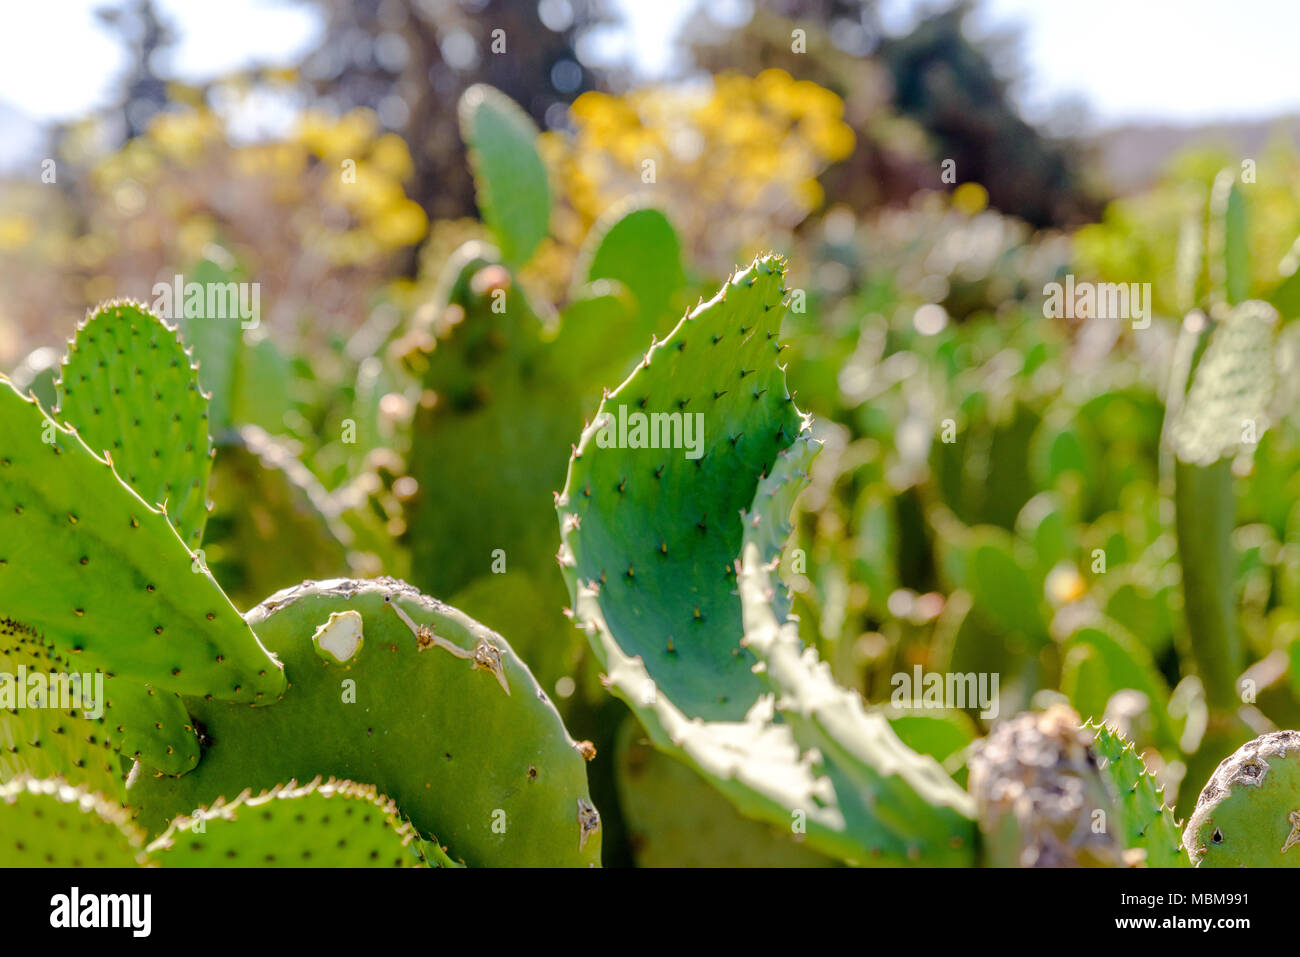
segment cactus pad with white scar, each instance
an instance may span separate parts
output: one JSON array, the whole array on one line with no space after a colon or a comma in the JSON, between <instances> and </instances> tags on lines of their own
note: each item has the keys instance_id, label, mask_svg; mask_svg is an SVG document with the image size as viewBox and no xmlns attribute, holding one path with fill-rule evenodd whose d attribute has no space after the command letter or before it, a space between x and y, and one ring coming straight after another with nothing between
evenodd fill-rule
<instances>
[{"instance_id":1,"label":"cactus pad with white scar","mask_svg":"<svg viewBox=\"0 0 1300 957\"><path fill-rule=\"evenodd\" d=\"M282 658L291 686L274 707L250 709L192 697L185 702L209 739L197 768L179 778L141 775L128 793L128 802L141 808L139 821L156 834L174 816L236 796L248 787L255 793L292 780L334 777L367 783L392 800L423 836L445 844L452 859L472 865L596 865L600 859L599 829L591 815L579 815L579 801L589 802L585 760L549 699L503 638L467 616L394 579L314 581L274 594L246 616L267 648ZM341 667L321 658L311 637L332 615L351 611L360 617L366 640ZM490 658L475 653L486 645L498 653ZM504 828L493 820L500 809Z\"/></svg>"},{"instance_id":2,"label":"cactus pad with white scar","mask_svg":"<svg viewBox=\"0 0 1300 957\"><path fill-rule=\"evenodd\" d=\"M317 628L312 637L313 644L318 654L327 661L337 664L343 664L349 661L359 650L364 640L362 617L359 612L350 609L345 611L331 613L328 620Z\"/></svg>"}]
</instances>

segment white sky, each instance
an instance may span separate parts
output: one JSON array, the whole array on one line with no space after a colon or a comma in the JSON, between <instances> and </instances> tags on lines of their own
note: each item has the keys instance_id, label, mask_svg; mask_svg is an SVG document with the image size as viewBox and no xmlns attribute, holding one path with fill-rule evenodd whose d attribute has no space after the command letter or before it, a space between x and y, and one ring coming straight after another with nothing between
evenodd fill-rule
<instances>
[{"instance_id":1,"label":"white sky","mask_svg":"<svg viewBox=\"0 0 1300 957\"><path fill-rule=\"evenodd\" d=\"M980 26L1024 25L1022 52L1028 72L1023 98L1032 112L1071 96L1084 100L1097 120L1108 123L1137 118L1189 121L1264 117L1300 109L1300 86L1294 47L1300 35L1300 2L1293 0L1000 0L985 0ZM111 0L0 0L0 102L40 121L71 118L105 102L124 63L121 52L93 16L94 8ZM319 28L310 6L275 0L160 0L160 7L179 28L181 41L170 62L183 78L209 78L254 60L287 63L311 46ZM614 0L614 7L628 15L630 29L604 43L608 56L629 56L649 76L673 68L673 37L694 4L689 0ZM905 26L919 0L886 0L887 24ZM711 0L723 13L743 9L747 0Z\"/></svg>"}]
</instances>

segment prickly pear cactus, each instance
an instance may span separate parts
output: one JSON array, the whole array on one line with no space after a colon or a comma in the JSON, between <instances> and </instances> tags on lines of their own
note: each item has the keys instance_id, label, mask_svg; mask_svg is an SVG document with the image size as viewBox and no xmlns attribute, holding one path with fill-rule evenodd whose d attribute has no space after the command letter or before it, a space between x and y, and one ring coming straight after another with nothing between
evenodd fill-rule
<instances>
[{"instance_id":1,"label":"prickly pear cactus","mask_svg":"<svg viewBox=\"0 0 1300 957\"><path fill-rule=\"evenodd\" d=\"M186 545L193 549L199 545L208 513L206 495L213 453L209 436L208 399L199 389L197 371L174 330L136 301L111 301L100 306L84 322L69 345L58 384L58 416L74 427L89 448L110 458L118 474L146 501L162 508Z\"/></svg>"},{"instance_id":2,"label":"prickly pear cactus","mask_svg":"<svg viewBox=\"0 0 1300 957\"><path fill-rule=\"evenodd\" d=\"M312 781L307 786L283 785L255 796L247 792L174 821L167 831L146 846L146 836L123 805L57 779L36 779L25 775L0 787L0 867L205 867L458 867L435 842L423 841L391 801L378 794L374 788L345 781Z\"/></svg>"},{"instance_id":3,"label":"prickly pear cactus","mask_svg":"<svg viewBox=\"0 0 1300 957\"><path fill-rule=\"evenodd\" d=\"M130 816L121 806L100 796L55 779L37 779L24 775L0 786L0 865L7 867L134 867L145 863L144 833L131 822Z\"/></svg>"},{"instance_id":4,"label":"prickly pear cactus","mask_svg":"<svg viewBox=\"0 0 1300 957\"><path fill-rule=\"evenodd\" d=\"M241 608L250 608L272 591L306 580L334 575L348 568L345 539L351 536L349 530L331 518L324 488L285 446L254 425L227 432L218 448L212 479L213 512L203 544L206 563L231 599Z\"/></svg>"},{"instance_id":5,"label":"prickly pear cactus","mask_svg":"<svg viewBox=\"0 0 1300 957\"><path fill-rule=\"evenodd\" d=\"M640 658L650 680L683 712L709 720L740 720L762 690L762 680L753 673L754 657L740 648L740 604L732 593L742 533L739 511L751 508L759 480L800 432L801 420L778 364L784 265L768 256L734 275L719 294L687 315L665 341L653 344L636 372L606 397L573 453L567 484L557 503L564 541L559 558L572 591L587 585L622 653ZM626 425L630 416L639 416L642 447L606 448L611 443L634 444L639 436ZM660 448L655 423L666 423L670 447ZM671 447L672 416L677 417L676 447ZM640 688L618 689L637 699Z\"/></svg>"},{"instance_id":6,"label":"prickly pear cactus","mask_svg":"<svg viewBox=\"0 0 1300 957\"><path fill-rule=\"evenodd\" d=\"M1165 802L1164 794L1132 742L1125 741L1121 735L1108 725L1086 726L1097 730L1092 744L1093 752L1104 761L1103 771L1112 783L1124 826L1124 847L1142 852L1143 862L1148 867L1187 867L1187 858L1183 851L1178 821L1174 817L1173 808Z\"/></svg>"},{"instance_id":7,"label":"prickly pear cactus","mask_svg":"<svg viewBox=\"0 0 1300 957\"><path fill-rule=\"evenodd\" d=\"M538 132L532 121L515 102L491 86L477 83L465 91L460 100L458 108L462 137L467 145L481 213L485 222L493 231L507 262L517 266L527 260L548 231L550 208L549 189L546 170L534 145Z\"/></svg>"},{"instance_id":8,"label":"prickly pear cactus","mask_svg":"<svg viewBox=\"0 0 1300 957\"><path fill-rule=\"evenodd\" d=\"M1251 448L1268 426L1267 409L1273 381L1270 352L1277 323L1276 311L1265 303L1250 300L1239 305L1215 328L1168 434L1175 459L1177 532L1187 607L1187 624L1192 646L1212 707L1229 708L1239 703L1233 681L1241 669L1242 648L1238 632L1235 585L1236 555L1230 539L1235 524L1231 461L1244 448ZM1250 442L1243 442L1244 430L1251 430Z\"/></svg>"},{"instance_id":9,"label":"prickly pear cactus","mask_svg":"<svg viewBox=\"0 0 1300 957\"><path fill-rule=\"evenodd\" d=\"M162 867L415 867L427 864L425 846L391 800L381 797L373 787L332 780L322 783L316 780L303 787L279 786L256 796L245 792L229 803L221 801L195 815L175 820L165 833L148 845L148 854ZM446 856L434 860L431 866L442 866Z\"/></svg>"},{"instance_id":10,"label":"prickly pear cactus","mask_svg":"<svg viewBox=\"0 0 1300 957\"><path fill-rule=\"evenodd\" d=\"M573 672L579 640L560 613L565 593L554 572L553 492L562 480L569 437L580 420L580 406L571 385L552 378L540 358L542 323L491 247L472 242L459 249L445 270L437 313L426 328L414 329L404 363L419 377L424 398L415 409L409 463L413 491L403 499L403 542L409 549L412 582L427 592L469 602L469 610L491 626L506 607L533 605L534 640L519 634L519 647L546 686ZM476 506L469 510L453 490L473 487Z\"/></svg>"},{"instance_id":11,"label":"prickly pear cactus","mask_svg":"<svg viewBox=\"0 0 1300 957\"><path fill-rule=\"evenodd\" d=\"M173 774L184 773L197 763L199 752L198 736L178 696L128 679L79 671L70 659L12 621L0 620L0 671L11 684L14 701L0 694L4 710L0 726L0 783L24 774L35 778L56 777L86 786L106 796L120 798L128 765L120 759L140 761L145 767ZM64 688L79 691L70 709L54 702ZM29 683L38 679L44 686Z\"/></svg>"},{"instance_id":12,"label":"prickly pear cactus","mask_svg":"<svg viewBox=\"0 0 1300 957\"><path fill-rule=\"evenodd\" d=\"M92 452L73 429L59 425L0 376L0 427L7 439L0 457L0 608L10 620L21 624L17 637L36 632L84 670L99 669L166 690L259 704L275 699L285 688L285 678L207 571L198 564L161 509L147 503L117 475L111 463Z\"/></svg>"},{"instance_id":13,"label":"prickly pear cactus","mask_svg":"<svg viewBox=\"0 0 1300 957\"><path fill-rule=\"evenodd\" d=\"M1001 867L1119 866L1139 863L1136 855L1126 855L1117 798L1090 747L1093 738L1069 707L1056 704L1043 712L1025 714L999 724L975 749L969 760L969 788L977 803L986 865Z\"/></svg>"},{"instance_id":14,"label":"prickly pear cactus","mask_svg":"<svg viewBox=\"0 0 1300 957\"><path fill-rule=\"evenodd\" d=\"M645 336L657 331L658 322L670 313L675 294L686 284L686 278L681 261L681 245L673 226L663 212L638 200L629 200L613 207L597 221L585 243L575 269L575 297L602 280L615 283L634 299L636 328Z\"/></svg>"},{"instance_id":15,"label":"prickly pear cactus","mask_svg":"<svg viewBox=\"0 0 1300 957\"><path fill-rule=\"evenodd\" d=\"M882 716L865 712L859 697L836 686L824 665L804 655L796 632L784 622L789 603L771 584L769 565L789 531L788 515L818 446L807 436L778 362L785 263L770 255L737 272L714 298L687 315L663 342L653 342L637 370L605 399L575 448L565 489L556 500L563 540L558 557L573 597L573 612L607 674L607 685L631 707L656 746L685 760L747 814L808 835L808 846L856 863L960 863L974 853L969 799L933 760L904 747Z\"/></svg>"},{"instance_id":16,"label":"prickly pear cactus","mask_svg":"<svg viewBox=\"0 0 1300 957\"><path fill-rule=\"evenodd\" d=\"M141 775L127 794L143 825L156 834L174 817L237 795L245 789L268 790L292 778L302 782L320 776L366 782L394 801L423 836L444 842L453 858L472 865L596 865L599 861L599 819L587 793L585 759L544 692L504 640L474 620L396 580L310 582L273 595L246 616L264 644L283 661L291 684L283 699L271 708L234 707L197 697L185 701L207 740L198 768L180 777Z\"/></svg>"},{"instance_id":17,"label":"prickly pear cactus","mask_svg":"<svg viewBox=\"0 0 1300 957\"><path fill-rule=\"evenodd\" d=\"M1201 793L1183 835L1183 843L1193 864L1198 867L1300 867L1300 731L1288 730L1264 734L1242 746L1220 764Z\"/></svg>"},{"instance_id":18,"label":"prickly pear cactus","mask_svg":"<svg viewBox=\"0 0 1300 957\"><path fill-rule=\"evenodd\" d=\"M17 706L26 702L4 701L4 710L0 710L0 783L11 781L23 775L38 778L61 776L72 780L85 781L95 790L110 796L116 796L123 779L121 763L115 749L104 733L105 721L96 722L79 711L47 708L30 709ZM46 644L36 630L12 619L0 618L0 672L14 679L26 671L63 671L63 659Z\"/></svg>"}]
</instances>

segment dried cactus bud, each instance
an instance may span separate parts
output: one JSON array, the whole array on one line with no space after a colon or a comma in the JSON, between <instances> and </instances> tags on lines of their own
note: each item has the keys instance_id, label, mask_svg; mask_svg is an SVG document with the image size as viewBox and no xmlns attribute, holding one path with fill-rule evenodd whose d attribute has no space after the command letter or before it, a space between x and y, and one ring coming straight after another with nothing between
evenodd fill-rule
<instances>
[{"instance_id":1,"label":"dried cactus bud","mask_svg":"<svg viewBox=\"0 0 1300 957\"><path fill-rule=\"evenodd\" d=\"M1200 795L1182 840L1194 865L1216 867L1300 867L1300 731L1286 730L1262 735L1245 744L1221 762Z\"/></svg>"},{"instance_id":2,"label":"dried cactus bud","mask_svg":"<svg viewBox=\"0 0 1300 957\"><path fill-rule=\"evenodd\" d=\"M969 761L969 789L976 799L986 865L1007 867L1124 866L1131 863L1116 835L1119 829L1114 799L1090 746L1093 736L1080 726L1079 717L1067 706L1059 703L1042 712L1022 714L997 726L975 751Z\"/></svg>"}]
</instances>

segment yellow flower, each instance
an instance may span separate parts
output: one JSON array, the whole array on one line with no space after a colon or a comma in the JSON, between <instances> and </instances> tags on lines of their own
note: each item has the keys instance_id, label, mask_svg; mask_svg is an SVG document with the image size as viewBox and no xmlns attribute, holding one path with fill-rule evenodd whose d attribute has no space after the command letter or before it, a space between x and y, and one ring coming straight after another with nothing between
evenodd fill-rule
<instances>
[{"instance_id":1,"label":"yellow flower","mask_svg":"<svg viewBox=\"0 0 1300 957\"><path fill-rule=\"evenodd\" d=\"M372 233L378 242L388 247L398 247L414 244L425 236L428 226L427 216L422 208L412 200L403 199L386 210L370 224Z\"/></svg>"},{"instance_id":2,"label":"yellow flower","mask_svg":"<svg viewBox=\"0 0 1300 957\"><path fill-rule=\"evenodd\" d=\"M395 133L389 133L378 138L371 152L370 160L378 169L400 182L407 180L413 173L413 163L409 149L404 139Z\"/></svg>"},{"instance_id":3,"label":"yellow flower","mask_svg":"<svg viewBox=\"0 0 1300 957\"><path fill-rule=\"evenodd\" d=\"M156 115L150 123L147 134L163 155L183 164L191 164L203 158L212 140L223 139L223 132L217 119L207 111L188 110L183 112L163 112Z\"/></svg>"},{"instance_id":4,"label":"yellow flower","mask_svg":"<svg viewBox=\"0 0 1300 957\"><path fill-rule=\"evenodd\" d=\"M951 200L953 208L971 217L987 208L988 200L987 190L978 182L970 181L958 185L952 194Z\"/></svg>"},{"instance_id":5,"label":"yellow flower","mask_svg":"<svg viewBox=\"0 0 1300 957\"><path fill-rule=\"evenodd\" d=\"M22 248L29 243L34 233L34 225L26 215L18 214L4 218L0 218L0 249L15 250Z\"/></svg>"}]
</instances>

